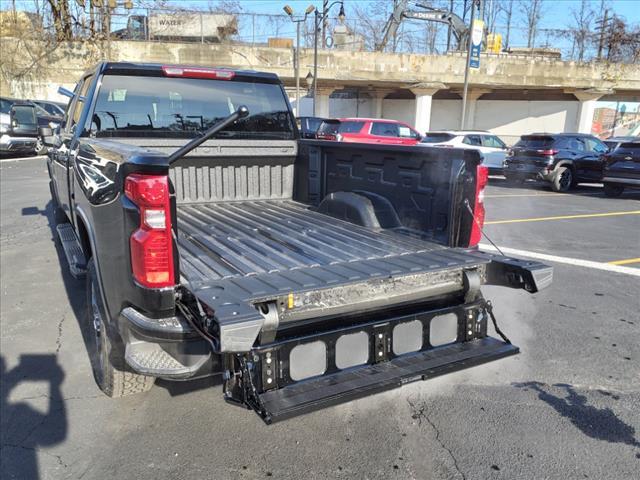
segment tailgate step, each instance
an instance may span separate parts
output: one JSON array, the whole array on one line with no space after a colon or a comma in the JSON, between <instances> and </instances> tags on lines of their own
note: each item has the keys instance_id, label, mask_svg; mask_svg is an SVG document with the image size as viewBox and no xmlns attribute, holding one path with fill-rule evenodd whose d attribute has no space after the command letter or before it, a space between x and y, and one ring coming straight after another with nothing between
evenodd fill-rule
<instances>
[{"instance_id":1,"label":"tailgate step","mask_svg":"<svg viewBox=\"0 0 640 480\"><path fill-rule=\"evenodd\" d=\"M81 246L78 240L72 225L67 223L57 225L56 229L64 251L69 267L71 273L74 278L82 277L86 272L86 259Z\"/></svg>"},{"instance_id":2,"label":"tailgate step","mask_svg":"<svg viewBox=\"0 0 640 480\"><path fill-rule=\"evenodd\" d=\"M400 386L418 380L424 380L455 371L471 367L519 353L519 348L491 337L487 337L482 339L440 347L418 353L396 358L388 362L380 363L341 372L331 375L308 380L280 389L268 391L259 395L263 408L262 417L268 424L308 412Z\"/></svg>"}]
</instances>

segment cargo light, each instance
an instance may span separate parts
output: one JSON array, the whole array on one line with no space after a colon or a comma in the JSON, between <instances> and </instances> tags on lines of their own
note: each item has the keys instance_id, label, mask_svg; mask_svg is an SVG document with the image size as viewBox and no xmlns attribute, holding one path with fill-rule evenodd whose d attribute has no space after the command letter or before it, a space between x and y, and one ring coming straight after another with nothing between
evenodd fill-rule
<instances>
[{"instance_id":1,"label":"cargo light","mask_svg":"<svg viewBox=\"0 0 640 480\"><path fill-rule=\"evenodd\" d=\"M184 67L162 66L162 69L164 76L171 77L196 78L205 79L231 80L235 77L235 72L231 70L194 67Z\"/></svg>"},{"instance_id":2,"label":"cargo light","mask_svg":"<svg viewBox=\"0 0 640 480\"><path fill-rule=\"evenodd\" d=\"M485 217L484 196L484 192L485 188L488 183L488 167L481 165L477 165L476 181L475 202L473 212L473 222L469 242L469 247L474 247L478 245L481 239L482 233L482 228L484 224Z\"/></svg>"},{"instance_id":3,"label":"cargo light","mask_svg":"<svg viewBox=\"0 0 640 480\"><path fill-rule=\"evenodd\" d=\"M131 265L134 278L140 285L150 288L159 288L173 286L175 281L171 227L170 200L168 180L168 175L159 175L130 174L125 180L125 194L140 210L140 227L130 236Z\"/></svg>"}]
</instances>

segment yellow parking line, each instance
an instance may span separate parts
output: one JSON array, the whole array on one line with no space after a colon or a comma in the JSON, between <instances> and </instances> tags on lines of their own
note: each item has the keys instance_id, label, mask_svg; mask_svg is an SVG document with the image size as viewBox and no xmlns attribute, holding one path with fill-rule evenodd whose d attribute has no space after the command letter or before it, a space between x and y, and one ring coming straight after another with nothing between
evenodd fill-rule
<instances>
[{"instance_id":1,"label":"yellow parking line","mask_svg":"<svg viewBox=\"0 0 640 480\"><path fill-rule=\"evenodd\" d=\"M608 262L609 264L616 265L625 265L629 264L640 263L640 257L636 257L638 258L633 258Z\"/></svg>"},{"instance_id":2,"label":"yellow parking line","mask_svg":"<svg viewBox=\"0 0 640 480\"><path fill-rule=\"evenodd\" d=\"M514 223L533 222L555 220L602 217L628 215L640 215L640 210L636 210L634 211L629 211L613 212L589 214L568 215L549 217L538 217L522 219L498 220L485 222L485 225L505 224Z\"/></svg>"}]
</instances>

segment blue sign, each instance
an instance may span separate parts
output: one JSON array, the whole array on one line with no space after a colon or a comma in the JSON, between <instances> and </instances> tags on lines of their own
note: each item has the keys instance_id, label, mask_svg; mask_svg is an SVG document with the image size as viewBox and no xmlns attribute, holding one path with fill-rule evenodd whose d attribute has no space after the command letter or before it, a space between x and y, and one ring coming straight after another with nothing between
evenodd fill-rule
<instances>
[{"instance_id":1,"label":"blue sign","mask_svg":"<svg viewBox=\"0 0 640 480\"><path fill-rule=\"evenodd\" d=\"M482 42L484 27L484 22L481 20L474 20L473 22L471 36L472 43L471 47L470 62L470 68L479 68L480 64L480 54L482 46Z\"/></svg>"}]
</instances>

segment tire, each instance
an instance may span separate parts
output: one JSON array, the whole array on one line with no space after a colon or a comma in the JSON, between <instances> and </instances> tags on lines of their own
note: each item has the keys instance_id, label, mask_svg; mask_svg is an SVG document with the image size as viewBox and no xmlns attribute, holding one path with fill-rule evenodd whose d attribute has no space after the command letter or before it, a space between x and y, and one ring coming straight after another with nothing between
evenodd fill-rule
<instances>
[{"instance_id":1,"label":"tire","mask_svg":"<svg viewBox=\"0 0 640 480\"><path fill-rule=\"evenodd\" d=\"M52 180L50 180L49 185L50 190L54 221L56 225L67 223L69 222L68 218L63 210L60 206L55 193Z\"/></svg>"},{"instance_id":2,"label":"tire","mask_svg":"<svg viewBox=\"0 0 640 480\"><path fill-rule=\"evenodd\" d=\"M558 192L566 192L570 190L574 185L574 178L572 168L560 166L557 170L555 175L551 183L551 187L553 191Z\"/></svg>"},{"instance_id":3,"label":"tire","mask_svg":"<svg viewBox=\"0 0 640 480\"><path fill-rule=\"evenodd\" d=\"M34 150L36 155L46 155L48 151L48 148L44 145L44 141L42 137L38 136L36 143L35 149Z\"/></svg>"},{"instance_id":4,"label":"tire","mask_svg":"<svg viewBox=\"0 0 640 480\"><path fill-rule=\"evenodd\" d=\"M605 183L604 186L604 190L605 196L612 198L618 197L623 193L624 189L624 187L622 186Z\"/></svg>"},{"instance_id":5,"label":"tire","mask_svg":"<svg viewBox=\"0 0 640 480\"><path fill-rule=\"evenodd\" d=\"M97 274L93 259L89 259L87 271L87 327L93 340L90 350L90 357L94 378L101 391L110 398L118 398L148 391L154 385L155 378L134 372L127 364L124 357L124 350L121 339L105 324L106 314L99 290Z\"/></svg>"}]
</instances>

